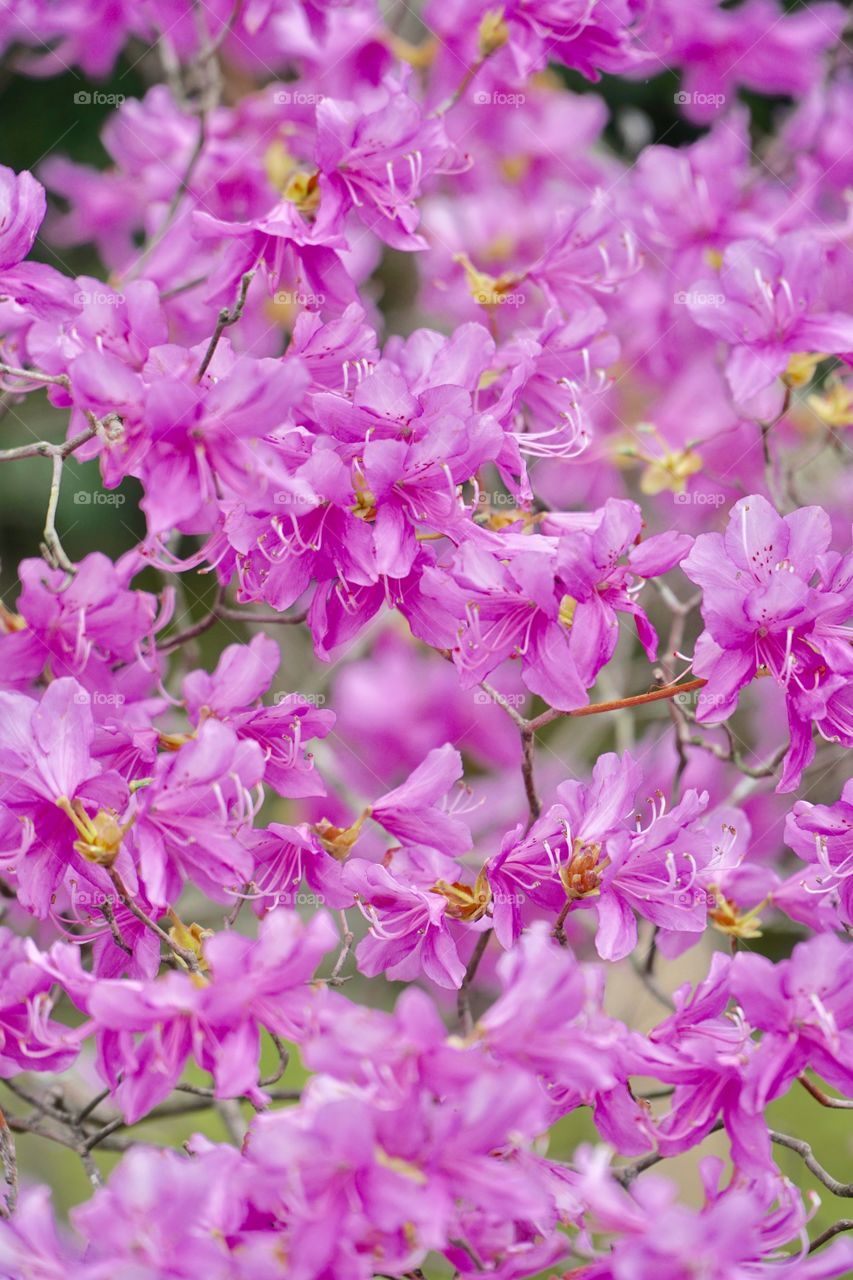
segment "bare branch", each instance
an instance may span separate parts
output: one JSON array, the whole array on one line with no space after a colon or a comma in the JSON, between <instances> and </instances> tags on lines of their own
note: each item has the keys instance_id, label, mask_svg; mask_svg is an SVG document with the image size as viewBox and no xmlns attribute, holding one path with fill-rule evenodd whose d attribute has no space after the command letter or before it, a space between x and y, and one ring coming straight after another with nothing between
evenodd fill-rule
<instances>
[{"instance_id":1,"label":"bare branch","mask_svg":"<svg viewBox=\"0 0 853 1280\"><path fill-rule=\"evenodd\" d=\"M853 1219L844 1218L837 1221L826 1229L813 1240L809 1246L808 1253L813 1253L837 1235L846 1231L853 1230Z\"/></svg>"},{"instance_id":2,"label":"bare branch","mask_svg":"<svg viewBox=\"0 0 853 1280\"><path fill-rule=\"evenodd\" d=\"M527 723L534 732L560 718L576 718L629 708L675 697L702 688L707 682L701 677L679 684L675 684L652 690L646 693L600 703L591 704L569 711L563 711L552 708Z\"/></svg>"},{"instance_id":3,"label":"bare branch","mask_svg":"<svg viewBox=\"0 0 853 1280\"><path fill-rule=\"evenodd\" d=\"M4 1113L0 1109L0 1163L3 1169L6 1191L0 1204L0 1217L8 1218L13 1214L17 1203L18 1193L18 1176L15 1143Z\"/></svg>"},{"instance_id":4,"label":"bare branch","mask_svg":"<svg viewBox=\"0 0 853 1280\"><path fill-rule=\"evenodd\" d=\"M460 1023L466 1035L470 1035L473 1030L474 1023L470 1003L470 990L476 976L478 968L492 935L491 928L480 934L477 943L470 959L458 993L457 1002L457 1010Z\"/></svg>"},{"instance_id":5,"label":"bare branch","mask_svg":"<svg viewBox=\"0 0 853 1280\"><path fill-rule=\"evenodd\" d=\"M247 298L249 288L257 268L254 267L242 275L236 300L231 308L221 308L218 317L216 327L195 378L197 383L201 380L208 368L212 360L224 329L236 323L241 317Z\"/></svg>"},{"instance_id":6,"label":"bare branch","mask_svg":"<svg viewBox=\"0 0 853 1280\"><path fill-rule=\"evenodd\" d=\"M853 1197L853 1183L843 1183L838 1180L825 1169L816 1158L809 1143L805 1141L774 1130L768 1130L771 1142L793 1151L800 1156L807 1168L826 1188L839 1197L848 1198Z\"/></svg>"}]
</instances>

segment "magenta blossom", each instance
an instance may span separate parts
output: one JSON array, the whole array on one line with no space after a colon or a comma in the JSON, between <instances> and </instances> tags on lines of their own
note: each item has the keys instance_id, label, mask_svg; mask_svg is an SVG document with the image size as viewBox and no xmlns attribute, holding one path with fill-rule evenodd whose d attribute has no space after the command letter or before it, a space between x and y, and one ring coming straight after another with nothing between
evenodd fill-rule
<instances>
[{"instance_id":1,"label":"magenta blossom","mask_svg":"<svg viewBox=\"0 0 853 1280\"><path fill-rule=\"evenodd\" d=\"M29 253L45 213L46 204L44 190L40 183L26 170L16 174L10 169L0 165L0 270L4 271L19 264Z\"/></svg>"},{"instance_id":2,"label":"magenta blossom","mask_svg":"<svg viewBox=\"0 0 853 1280\"><path fill-rule=\"evenodd\" d=\"M730 353L725 371L735 403L742 405L754 400L786 372L791 356L802 353L844 354L853 351L853 316L829 309L825 302L827 265L825 251L811 236L795 233L780 237L772 249L755 240L737 241L725 250L719 279L704 278L692 284L686 296L693 320L729 344ZM763 401L759 416L773 417Z\"/></svg>"},{"instance_id":3,"label":"magenta blossom","mask_svg":"<svg viewBox=\"0 0 853 1280\"><path fill-rule=\"evenodd\" d=\"M753 495L734 505L725 534L701 534L683 564L684 572L703 589L703 616L707 627L696 644L694 672L708 681L699 696L698 720L717 724L733 713L740 690L758 675L768 675L784 688L791 732L791 745L780 789L791 790L814 754L810 721L830 719L819 695L829 672L848 682L853 668L850 652L848 621L853 611L848 560L828 552L831 533L828 516L819 507L802 508L782 518L762 495Z\"/></svg>"}]
</instances>

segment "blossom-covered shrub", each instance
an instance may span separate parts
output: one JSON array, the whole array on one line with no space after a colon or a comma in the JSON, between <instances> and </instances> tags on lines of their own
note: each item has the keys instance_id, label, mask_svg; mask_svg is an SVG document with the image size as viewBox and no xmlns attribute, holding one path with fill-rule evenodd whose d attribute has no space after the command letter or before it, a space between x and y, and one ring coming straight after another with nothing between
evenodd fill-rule
<instances>
[{"instance_id":1,"label":"blossom-covered shrub","mask_svg":"<svg viewBox=\"0 0 853 1280\"><path fill-rule=\"evenodd\" d=\"M73 111L86 111L124 55L151 84L138 99L115 95L101 135L109 166L92 169L55 149L26 172L0 167L0 463L43 459L42 544L2 565L9 585L0 613L0 1271L7 1280L428 1280L812 1278L853 1275L852 1223L782 1176L778 1154L792 1152L832 1198L853 1197L842 1142L830 1172L802 1134L772 1128L767 1109L798 1094L807 1110L853 1108L853 799L844 750L853 746L853 592L848 428L853 426L853 271L846 122L853 100L844 8L760 0L506 0L379 6L372 0L150 0L146 3L14 0L0 16L0 43L11 74L74 77ZM93 1187L65 1216L33 1173L30 1141L66 1147ZM619 101L643 101L640 82L667 70L673 124L658 137L637 105L610 120L600 76L619 77ZM137 490L141 537L110 555L126 494ZM87 546L65 499L96 512Z\"/></svg>"}]
</instances>

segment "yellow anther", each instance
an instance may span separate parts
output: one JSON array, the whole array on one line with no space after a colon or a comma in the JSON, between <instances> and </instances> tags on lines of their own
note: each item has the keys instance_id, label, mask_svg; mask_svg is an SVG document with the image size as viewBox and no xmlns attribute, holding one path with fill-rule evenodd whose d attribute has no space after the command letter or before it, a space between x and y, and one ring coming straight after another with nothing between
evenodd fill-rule
<instances>
[{"instance_id":1,"label":"yellow anther","mask_svg":"<svg viewBox=\"0 0 853 1280\"><path fill-rule=\"evenodd\" d=\"M790 356L783 379L788 386L795 389L806 387L811 380L818 365L829 357L823 353L797 353Z\"/></svg>"},{"instance_id":2,"label":"yellow anther","mask_svg":"<svg viewBox=\"0 0 853 1280\"><path fill-rule=\"evenodd\" d=\"M296 205L300 212L307 216L315 213L319 207L320 199L319 176L318 171L308 172L298 170L289 178L283 191L284 198Z\"/></svg>"},{"instance_id":3,"label":"yellow anther","mask_svg":"<svg viewBox=\"0 0 853 1280\"><path fill-rule=\"evenodd\" d=\"M7 609L0 602L0 633L7 633L18 632L26 628L26 621L22 616Z\"/></svg>"},{"instance_id":4,"label":"yellow anther","mask_svg":"<svg viewBox=\"0 0 853 1280\"><path fill-rule=\"evenodd\" d=\"M370 815L370 810L366 809L351 826L344 828L337 827L324 818L317 823L313 825L312 829L318 837L322 846L332 857L341 862L345 861L359 836L365 821Z\"/></svg>"},{"instance_id":5,"label":"yellow anther","mask_svg":"<svg viewBox=\"0 0 853 1280\"><path fill-rule=\"evenodd\" d=\"M422 1169L410 1162L400 1157L390 1155L383 1148L376 1146L374 1150L374 1157L378 1165L393 1171L420 1185L425 1185L428 1180Z\"/></svg>"},{"instance_id":6,"label":"yellow anther","mask_svg":"<svg viewBox=\"0 0 853 1280\"><path fill-rule=\"evenodd\" d=\"M173 924L169 930L169 935L177 946L196 957L199 969L208 971L208 964L203 952L204 941L213 936L213 931L204 928L197 923L185 924L172 908L168 908L168 915Z\"/></svg>"},{"instance_id":7,"label":"yellow anther","mask_svg":"<svg viewBox=\"0 0 853 1280\"><path fill-rule=\"evenodd\" d=\"M479 920L485 915L491 903L492 895L484 866L480 871L473 886L460 882L449 883L439 879L432 887L430 891L443 896L447 899L448 905L446 914L454 919L472 922Z\"/></svg>"},{"instance_id":8,"label":"yellow anther","mask_svg":"<svg viewBox=\"0 0 853 1280\"><path fill-rule=\"evenodd\" d=\"M759 915L770 899L765 898L749 911L742 913L733 901L725 896L716 886L710 886L710 891L715 895L716 905L709 912L709 918L716 929L734 938L746 940L758 938L762 933Z\"/></svg>"},{"instance_id":9,"label":"yellow anther","mask_svg":"<svg viewBox=\"0 0 853 1280\"><path fill-rule=\"evenodd\" d=\"M806 403L819 419L829 427L840 428L853 424L853 394L848 386L840 380L834 379L826 386L823 394L813 394L807 397Z\"/></svg>"},{"instance_id":10,"label":"yellow anther","mask_svg":"<svg viewBox=\"0 0 853 1280\"><path fill-rule=\"evenodd\" d=\"M506 272L496 277L474 267L466 254L457 254L453 260L463 266L470 294L479 305L488 307L500 305L504 298L520 281L516 273Z\"/></svg>"},{"instance_id":11,"label":"yellow anther","mask_svg":"<svg viewBox=\"0 0 853 1280\"><path fill-rule=\"evenodd\" d=\"M160 732L159 737L158 744L161 749L168 751L178 751L180 747L193 740L196 736L195 732L189 733L183 733L171 734Z\"/></svg>"},{"instance_id":12,"label":"yellow anther","mask_svg":"<svg viewBox=\"0 0 853 1280\"><path fill-rule=\"evenodd\" d=\"M375 495L367 487L363 477L356 472L353 485L356 496L356 503L349 508L356 517L369 522L375 520L377 512Z\"/></svg>"},{"instance_id":13,"label":"yellow anther","mask_svg":"<svg viewBox=\"0 0 853 1280\"><path fill-rule=\"evenodd\" d=\"M585 844L579 839L575 839L570 859L560 867L559 876L570 901L599 895L602 874L609 863L609 858L601 859L601 846L595 843Z\"/></svg>"},{"instance_id":14,"label":"yellow anther","mask_svg":"<svg viewBox=\"0 0 853 1280\"><path fill-rule=\"evenodd\" d=\"M113 865L118 855L124 835L132 824L133 819L122 825L114 812L102 809L93 817L89 817L80 801L71 801L65 796L56 799L57 805L71 820L80 837L72 846L86 861L108 868Z\"/></svg>"},{"instance_id":15,"label":"yellow anther","mask_svg":"<svg viewBox=\"0 0 853 1280\"><path fill-rule=\"evenodd\" d=\"M504 17L504 11L501 7L486 12L481 19L478 34L478 43L480 58L485 59L505 45L509 38L509 29Z\"/></svg>"},{"instance_id":16,"label":"yellow anther","mask_svg":"<svg viewBox=\"0 0 853 1280\"><path fill-rule=\"evenodd\" d=\"M574 617L578 602L575 598L567 594L562 597L559 608L558 617L559 622L569 631L573 625Z\"/></svg>"},{"instance_id":17,"label":"yellow anther","mask_svg":"<svg viewBox=\"0 0 853 1280\"><path fill-rule=\"evenodd\" d=\"M427 69L433 64L438 50L438 39L430 38L417 45L413 44L398 36L390 34L386 37L387 43L395 57L418 69Z\"/></svg>"}]
</instances>

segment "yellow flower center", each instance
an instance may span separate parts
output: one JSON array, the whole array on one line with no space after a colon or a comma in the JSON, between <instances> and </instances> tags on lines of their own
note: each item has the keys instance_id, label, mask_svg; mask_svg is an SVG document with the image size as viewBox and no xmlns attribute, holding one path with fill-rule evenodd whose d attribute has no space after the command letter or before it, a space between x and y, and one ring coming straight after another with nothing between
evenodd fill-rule
<instances>
[{"instance_id":1,"label":"yellow flower center","mask_svg":"<svg viewBox=\"0 0 853 1280\"><path fill-rule=\"evenodd\" d=\"M439 879L432 887L430 891L445 897L448 903L447 914L454 919L472 922L479 920L485 915L491 903L492 895L484 866L480 871L473 886L460 882L449 883Z\"/></svg>"},{"instance_id":2,"label":"yellow flower center","mask_svg":"<svg viewBox=\"0 0 853 1280\"><path fill-rule=\"evenodd\" d=\"M570 901L598 895L603 872L609 863L609 858L601 859L601 845L596 843L585 844L579 839L575 839L569 861L560 867L559 876Z\"/></svg>"},{"instance_id":3,"label":"yellow flower center","mask_svg":"<svg viewBox=\"0 0 853 1280\"><path fill-rule=\"evenodd\" d=\"M86 861L108 868L113 865L118 855L124 835L132 824L133 819L122 825L114 812L102 809L92 818L87 813L79 800L73 802L63 796L56 799L56 804L71 820L80 837L72 846Z\"/></svg>"}]
</instances>

